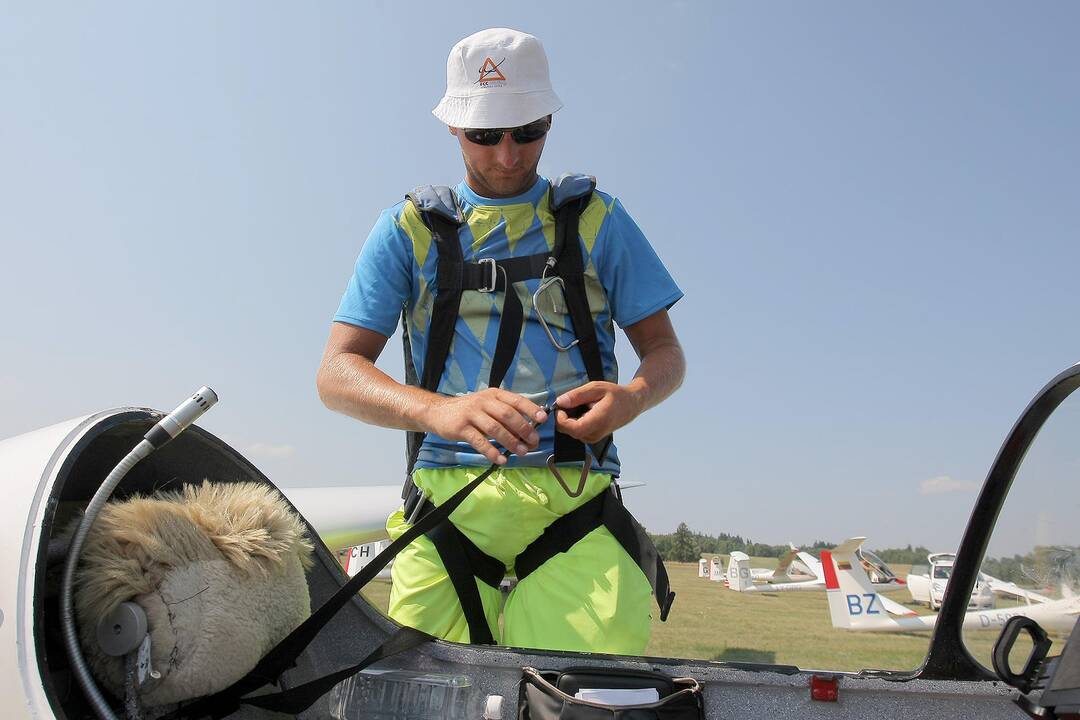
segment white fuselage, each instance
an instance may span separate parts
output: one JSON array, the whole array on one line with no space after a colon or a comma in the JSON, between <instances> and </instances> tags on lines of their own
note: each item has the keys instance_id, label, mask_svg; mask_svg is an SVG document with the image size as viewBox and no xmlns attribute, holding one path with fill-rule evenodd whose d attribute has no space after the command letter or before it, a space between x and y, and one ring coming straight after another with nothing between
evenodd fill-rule
<instances>
[{"instance_id":1,"label":"white fuselage","mask_svg":"<svg viewBox=\"0 0 1080 720\"><path fill-rule=\"evenodd\" d=\"M4 698L4 718L33 718L54 716L42 682L34 635L34 595L40 535L36 530L42 524L46 510L44 502L61 465L73 446L92 425L92 420L108 413L99 413L58 424L0 442L0 466L4 471L5 488L4 502L0 504L0 525L8 535L0 540L0 573L11 581L0 584L0 646L10 649L0 655L0 692Z\"/></svg>"}]
</instances>

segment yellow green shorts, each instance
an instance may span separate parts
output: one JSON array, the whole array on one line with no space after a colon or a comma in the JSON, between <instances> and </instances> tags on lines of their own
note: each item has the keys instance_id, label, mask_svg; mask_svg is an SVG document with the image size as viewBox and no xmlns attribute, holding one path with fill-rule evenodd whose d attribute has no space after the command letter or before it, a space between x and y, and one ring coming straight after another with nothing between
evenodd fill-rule
<instances>
[{"instance_id":1,"label":"yellow green shorts","mask_svg":"<svg viewBox=\"0 0 1080 720\"><path fill-rule=\"evenodd\" d=\"M554 556L516 585L503 604L501 591L476 580L491 634L506 646L641 655L649 639L653 606L650 586L643 572L603 525L594 530L566 552ZM496 471L475 489L450 516L456 527L484 552L504 563L512 576L514 558L555 520L608 489L610 474L590 473L584 493L571 499L546 468L505 468ZM395 557L388 614L398 622L455 642L469 642L469 630L454 588L431 541L422 535ZM413 480L436 506L441 504L487 468L416 469ZM409 527L400 509L387 519L389 538L396 539ZM500 609L503 613L501 634L499 621Z\"/></svg>"}]
</instances>

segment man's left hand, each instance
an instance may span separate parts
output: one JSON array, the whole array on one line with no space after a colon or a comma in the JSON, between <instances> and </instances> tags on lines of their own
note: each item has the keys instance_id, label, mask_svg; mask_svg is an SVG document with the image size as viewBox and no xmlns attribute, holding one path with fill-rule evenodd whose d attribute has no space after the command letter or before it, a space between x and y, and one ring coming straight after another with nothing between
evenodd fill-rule
<instances>
[{"instance_id":1,"label":"man's left hand","mask_svg":"<svg viewBox=\"0 0 1080 720\"><path fill-rule=\"evenodd\" d=\"M586 443L598 442L635 419L644 409L640 396L630 387L606 381L593 381L557 397L556 403L559 408L556 413L557 428L562 432ZM564 408L572 410L583 406L588 409L577 418L570 417Z\"/></svg>"}]
</instances>

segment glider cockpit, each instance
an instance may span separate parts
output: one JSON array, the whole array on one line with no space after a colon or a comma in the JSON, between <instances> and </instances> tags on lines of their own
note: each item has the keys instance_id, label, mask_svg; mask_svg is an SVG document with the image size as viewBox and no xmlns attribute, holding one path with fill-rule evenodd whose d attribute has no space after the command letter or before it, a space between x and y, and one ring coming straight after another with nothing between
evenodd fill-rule
<instances>
[{"instance_id":1,"label":"glider cockpit","mask_svg":"<svg viewBox=\"0 0 1080 720\"><path fill-rule=\"evenodd\" d=\"M1048 417L1080 384L1080 365L1055 377L1031 402L1009 434L987 476L964 535L924 663L914 670L825 671L768 663L659 657L622 657L431 642L384 661L390 668L460 674L489 697L504 697L502 716L512 718L524 667L556 669L584 665L612 670L656 670L675 677L692 677L702 685L706 717L848 718L880 716L883 706L911 718L964 717L1025 718L1018 700L1031 709L1039 704L1040 683L1049 687L1051 666L1037 664L1028 673L1035 688L1025 699L974 657L964 641L961 623L996 521L1025 454ZM21 697L19 717L92 718L94 711L74 677L60 628L60 586L72 526L107 474L163 416L155 410L121 407L0 442L0 461L11 488L6 505L11 550L0 558L8 577L21 578L4 589L0 635L16 649L16 665L0 664L0 683L10 698ZM198 426L194 426L135 466L116 489L114 500L172 490L204 482L274 484L238 451ZM279 687L295 687L355 663L394 632L396 625L358 595L334 616L280 680ZM302 521L315 547L305 575L312 611L329 598L348 580L335 554L318 540L315 528ZM839 702L823 702L811 692L816 678L838 679ZM307 718L334 717L336 712L325 697L298 715ZM235 717L274 717L272 712L245 706ZM1071 698L1067 672L1054 686L1058 698ZM1074 662L1067 656L1056 665L1066 671Z\"/></svg>"}]
</instances>

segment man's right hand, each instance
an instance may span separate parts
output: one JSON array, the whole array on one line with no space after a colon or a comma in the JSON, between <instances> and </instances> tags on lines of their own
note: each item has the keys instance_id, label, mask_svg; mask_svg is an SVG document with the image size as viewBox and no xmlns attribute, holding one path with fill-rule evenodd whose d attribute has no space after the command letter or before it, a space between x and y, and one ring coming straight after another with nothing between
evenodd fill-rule
<instances>
[{"instance_id":1,"label":"man's right hand","mask_svg":"<svg viewBox=\"0 0 1080 720\"><path fill-rule=\"evenodd\" d=\"M547 415L539 406L520 395L498 388L490 388L474 393L452 397L439 396L426 413L426 429L448 440L467 442L491 462L500 465L506 463L506 459L492 441L518 455L524 455L539 445L539 436L533 425L547 420Z\"/></svg>"}]
</instances>

